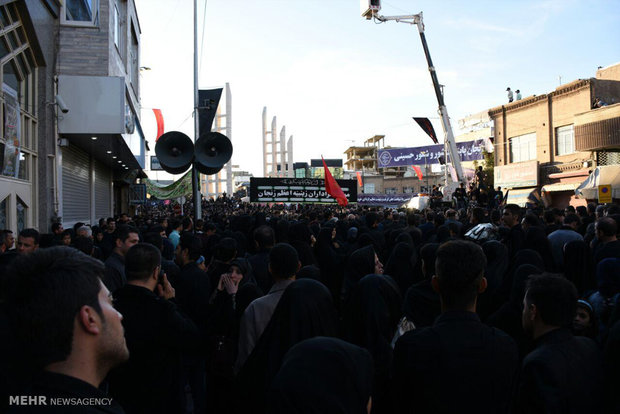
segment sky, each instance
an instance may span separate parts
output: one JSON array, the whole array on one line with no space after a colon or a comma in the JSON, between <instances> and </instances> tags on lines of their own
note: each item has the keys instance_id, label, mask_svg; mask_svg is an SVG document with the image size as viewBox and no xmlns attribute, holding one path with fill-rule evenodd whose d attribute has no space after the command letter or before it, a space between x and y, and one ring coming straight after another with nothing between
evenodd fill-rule
<instances>
[{"instance_id":1,"label":"sky","mask_svg":"<svg viewBox=\"0 0 620 414\"><path fill-rule=\"evenodd\" d=\"M351 145L363 145L364 140L375 135L385 135L385 146L407 147L433 144L413 120L413 116L430 118L438 135L443 136L433 89L417 27L392 21L379 24L361 17L360 0L206 0L198 0L199 30L198 36L199 88L204 89L223 86L228 81L232 92L232 121L233 165L262 177L262 109L267 106L268 127L273 116L277 117L278 136L283 125L294 141L294 162L307 162L316 158L344 158L344 151ZM387 16L408 15L423 12L425 34L439 81L444 87L444 97L453 128L457 128L457 120L507 102L506 88L520 89L523 97L548 93L563 83L595 76L596 69L620 62L620 0L505 0L499 1L392 0L382 1L380 14ZM156 124L151 108L162 109L166 131L181 131L193 138L193 0L135 0L141 29L140 66L151 68L141 72L142 125L148 141L154 143Z\"/></svg>"}]
</instances>

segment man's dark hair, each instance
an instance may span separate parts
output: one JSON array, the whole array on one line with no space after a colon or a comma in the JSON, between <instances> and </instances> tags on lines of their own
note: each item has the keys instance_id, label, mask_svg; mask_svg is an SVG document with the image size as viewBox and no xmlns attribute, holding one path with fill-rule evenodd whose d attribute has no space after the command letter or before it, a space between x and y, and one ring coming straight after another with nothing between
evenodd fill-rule
<instances>
[{"instance_id":1,"label":"man's dark hair","mask_svg":"<svg viewBox=\"0 0 620 414\"><path fill-rule=\"evenodd\" d=\"M277 243L271 250L269 254L269 264L272 276L278 280L290 278L295 275L298 269L299 262L298 253L290 244L284 243Z\"/></svg>"},{"instance_id":2,"label":"man's dark hair","mask_svg":"<svg viewBox=\"0 0 620 414\"><path fill-rule=\"evenodd\" d=\"M452 309L464 309L475 302L486 265L486 257L481 247L473 242L457 240L447 242L438 248L435 266L439 285L440 295L445 308Z\"/></svg>"},{"instance_id":3,"label":"man's dark hair","mask_svg":"<svg viewBox=\"0 0 620 414\"><path fill-rule=\"evenodd\" d=\"M164 227L160 224L155 224L150 228L149 233L152 232L160 234L163 230L164 232Z\"/></svg>"},{"instance_id":4,"label":"man's dark hair","mask_svg":"<svg viewBox=\"0 0 620 414\"><path fill-rule=\"evenodd\" d=\"M53 222L51 228L52 232L54 233L59 230L62 225L60 222Z\"/></svg>"},{"instance_id":5,"label":"man's dark hair","mask_svg":"<svg viewBox=\"0 0 620 414\"><path fill-rule=\"evenodd\" d=\"M620 213L620 206L616 204L613 204L608 206L607 211L608 216L614 215Z\"/></svg>"},{"instance_id":6,"label":"man's dark hair","mask_svg":"<svg viewBox=\"0 0 620 414\"><path fill-rule=\"evenodd\" d=\"M555 221L555 215L553 211L551 210L546 210L544 213L543 217L546 224L553 224Z\"/></svg>"},{"instance_id":7,"label":"man's dark hair","mask_svg":"<svg viewBox=\"0 0 620 414\"><path fill-rule=\"evenodd\" d=\"M188 249L189 257L190 260L195 261L201 256L202 250L202 244L200 238L189 232L183 232L180 236L180 240L179 244L182 250Z\"/></svg>"},{"instance_id":8,"label":"man's dark hair","mask_svg":"<svg viewBox=\"0 0 620 414\"><path fill-rule=\"evenodd\" d=\"M407 224L410 226L418 226L419 224L419 220L417 215L413 213L408 213L407 216Z\"/></svg>"},{"instance_id":9,"label":"man's dark hair","mask_svg":"<svg viewBox=\"0 0 620 414\"><path fill-rule=\"evenodd\" d=\"M546 325L562 327L571 327L576 311L576 305L578 297L577 291L573 283L561 275L557 274L543 273L543 274L530 276L526 285L526 297L525 301L527 305L534 304L542 320Z\"/></svg>"},{"instance_id":10,"label":"man's dark hair","mask_svg":"<svg viewBox=\"0 0 620 414\"><path fill-rule=\"evenodd\" d=\"M259 250L261 250L274 246L275 242L275 235L274 231L270 226L262 225L257 228L254 232L254 239L258 245Z\"/></svg>"},{"instance_id":11,"label":"man's dark hair","mask_svg":"<svg viewBox=\"0 0 620 414\"><path fill-rule=\"evenodd\" d=\"M573 213L570 213L566 215L563 221L564 225L568 225L574 223L580 224L580 220L578 216L577 215Z\"/></svg>"},{"instance_id":12,"label":"man's dark hair","mask_svg":"<svg viewBox=\"0 0 620 414\"><path fill-rule=\"evenodd\" d=\"M520 217L521 213L521 207L515 204L507 204L504 208L504 210L507 210L513 215Z\"/></svg>"},{"instance_id":13,"label":"man's dark hair","mask_svg":"<svg viewBox=\"0 0 620 414\"><path fill-rule=\"evenodd\" d=\"M570 214L574 214L576 211L574 206L573 206L570 205L565 208L565 212L569 213Z\"/></svg>"},{"instance_id":14,"label":"man's dark hair","mask_svg":"<svg viewBox=\"0 0 620 414\"><path fill-rule=\"evenodd\" d=\"M112 222L116 222L116 220L112 217L108 217L106 221L106 224L108 224Z\"/></svg>"},{"instance_id":15,"label":"man's dark hair","mask_svg":"<svg viewBox=\"0 0 620 414\"><path fill-rule=\"evenodd\" d=\"M182 221L176 218L170 221L169 229L175 230L182 226Z\"/></svg>"},{"instance_id":16,"label":"man's dark hair","mask_svg":"<svg viewBox=\"0 0 620 414\"><path fill-rule=\"evenodd\" d=\"M485 218L485 213L483 209L479 207L475 207L472 211L472 216L475 218L478 223L483 223Z\"/></svg>"},{"instance_id":17,"label":"man's dark hair","mask_svg":"<svg viewBox=\"0 0 620 414\"><path fill-rule=\"evenodd\" d=\"M0 232L0 244L5 244L7 240L9 234L13 234L14 233L10 230L6 229Z\"/></svg>"},{"instance_id":18,"label":"man's dark hair","mask_svg":"<svg viewBox=\"0 0 620 414\"><path fill-rule=\"evenodd\" d=\"M499 210L492 210L490 214L490 218L492 222L497 222L501 219L501 215Z\"/></svg>"},{"instance_id":19,"label":"man's dark hair","mask_svg":"<svg viewBox=\"0 0 620 414\"><path fill-rule=\"evenodd\" d=\"M618 226L615 220L609 217L602 217L596 221L596 229L602 232L605 237L611 237L617 234Z\"/></svg>"},{"instance_id":20,"label":"man's dark hair","mask_svg":"<svg viewBox=\"0 0 620 414\"><path fill-rule=\"evenodd\" d=\"M33 238L35 246L39 244L40 235L39 233L36 229L30 228L26 228L28 229L23 229L19 234L20 237L27 238Z\"/></svg>"},{"instance_id":21,"label":"man's dark hair","mask_svg":"<svg viewBox=\"0 0 620 414\"><path fill-rule=\"evenodd\" d=\"M19 256L12 263L7 274L11 275L7 283L7 311L21 345L39 368L54 362L65 361L71 352L75 317L84 305L92 307L103 317L98 297L102 285L100 280L105 270L103 263L73 248L61 246L40 249L26 256Z\"/></svg>"},{"instance_id":22,"label":"man's dark hair","mask_svg":"<svg viewBox=\"0 0 620 414\"><path fill-rule=\"evenodd\" d=\"M88 237L82 236L77 236L73 242L73 246L80 251L90 256L92 252L94 245L93 239Z\"/></svg>"},{"instance_id":23,"label":"man's dark hair","mask_svg":"<svg viewBox=\"0 0 620 414\"><path fill-rule=\"evenodd\" d=\"M588 203L587 206L588 214L593 215L595 213L597 206L597 204L595 203Z\"/></svg>"},{"instance_id":24,"label":"man's dark hair","mask_svg":"<svg viewBox=\"0 0 620 414\"><path fill-rule=\"evenodd\" d=\"M580 218L583 218L588 216L588 211L586 207L584 206L577 206L576 208L576 212Z\"/></svg>"},{"instance_id":25,"label":"man's dark hair","mask_svg":"<svg viewBox=\"0 0 620 414\"><path fill-rule=\"evenodd\" d=\"M153 245L161 251L163 250L163 239L159 232L150 232L145 234L143 238L143 242L146 243Z\"/></svg>"},{"instance_id":26,"label":"man's dark hair","mask_svg":"<svg viewBox=\"0 0 620 414\"><path fill-rule=\"evenodd\" d=\"M372 229L375 224L379 222L379 217L377 213L375 212L370 212L365 215L366 226L370 229Z\"/></svg>"},{"instance_id":27,"label":"man's dark hair","mask_svg":"<svg viewBox=\"0 0 620 414\"><path fill-rule=\"evenodd\" d=\"M207 232L208 231L216 231L216 227L214 223L210 222L207 222L203 227L203 231Z\"/></svg>"},{"instance_id":28,"label":"man's dark hair","mask_svg":"<svg viewBox=\"0 0 620 414\"><path fill-rule=\"evenodd\" d=\"M192 222L191 218L187 217L184 217L182 221L183 230L189 230L190 226L192 223Z\"/></svg>"},{"instance_id":29,"label":"man's dark hair","mask_svg":"<svg viewBox=\"0 0 620 414\"><path fill-rule=\"evenodd\" d=\"M220 240L216 247L215 252L215 258L223 262L227 262L234 259L238 249L237 242L234 238L229 237L225 237Z\"/></svg>"},{"instance_id":30,"label":"man's dark hair","mask_svg":"<svg viewBox=\"0 0 620 414\"><path fill-rule=\"evenodd\" d=\"M115 229L114 236L114 240L121 240L121 242L125 242L129 237L130 233L134 233L139 234L138 230L134 227L126 225L120 225Z\"/></svg>"},{"instance_id":31,"label":"man's dark hair","mask_svg":"<svg viewBox=\"0 0 620 414\"><path fill-rule=\"evenodd\" d=\"M147 243L138 243L130 248L125 257L125 272L128 281L135 280L147 280L152 275L154 271L161 263L161 254L159 249L151 244Z\"/></svg>"},{"instance_id":32,"label":"man's dark hair","mask_svg":"<svg viewBox=\"0 0 620 414\"><path fill-rule=\"evenodd\" d=\"M540 225L540 221L538 217L534 214L529 212L524 216L524 221L527 225L535 227Z\"/></svg>"}]
</instances>

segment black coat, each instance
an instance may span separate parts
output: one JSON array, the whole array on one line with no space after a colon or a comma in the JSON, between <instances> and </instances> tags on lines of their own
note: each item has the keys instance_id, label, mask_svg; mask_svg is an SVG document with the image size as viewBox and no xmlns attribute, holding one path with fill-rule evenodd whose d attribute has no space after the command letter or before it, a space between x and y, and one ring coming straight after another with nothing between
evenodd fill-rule
<instances>
[{"instance_id":1,"label":"black coat","mask_svg":"<svg viewBox=\"0 0 620 414\"><path fill-rule=\"evenodd\" d=\"M105 262L105 272L103 281L106 286L110 292L114 293L118 289L122 287L126 282L124 257L115 252L112 252Z\"/></svg>"},{"instance_id":2,"label":"black coat","mask_svg":"<svg viewBox=\"0 0 620 414\"><path fill-rule=\"evenodd\" d=\"M518 353L516 345L512 339L501 331L484 325L475 313L462 311L449 311L443 313L436 321L432 327L407 332L397 341L394 352L394 378L393 383L394 397L400 413L508 413L516 383L518 368Z\"/></svg>"},{"instance_id":3,"label":"black coat","mask_svg":"<svg viewBox=\"0 0 620 414\"><path fill-rule=\"evenodd\" d=\"M254 277L258 286L262 292L268 292L273 284L273 279L270 273L268 268L269 260L269 255L270 249L266 249L255 254L249 257L248 260L252 268L254 273Z\"/></svg>"},{"instance_id":4,"label":"black coat","mask_svg":"<svg viewBox=\"0 0 620 414\"><path fill-rule=\"evenodd\" d=\"M575 337L567 328L559 328L545 334L535 340L535 348L524 360L521 374L516 413L532 414L541 413L600 413L602 408L602 367L601 354L595 342L587 337Z\"/></svg>"},{"instance_id":5,"label":"black coat","mask_svg":"<svg viewBox=\"0 0 620 414\"><path fill-rule=\"evenodd\" d=\"M129 284L115 292L115 308L123 314L123 323L127 345L131 356L128 361L112 371L109 376L110 392L121 404L128 413L173 413L180 412L181 404L182 387L179 381L179 371L181 367L181 353L185 351L197 351L206 348L206 337L198 329L191 319L180 312L172 301L160 298L153 292L145 288Z\"/></svg>"},{"instance_id":6,"label":"black coat","mask_svg":"<svg viewBox=\"0 0 620 414\"><path fill-rule=\"evenodd\" d=\"M181 269L175 285L176 295L176 299L181 307L201 329L206 327L209 316L209 300L212 291L211 287L211 283L206 273L200 269L196 263L192 261L181 267Z\"/></svg>"}]
</instances>

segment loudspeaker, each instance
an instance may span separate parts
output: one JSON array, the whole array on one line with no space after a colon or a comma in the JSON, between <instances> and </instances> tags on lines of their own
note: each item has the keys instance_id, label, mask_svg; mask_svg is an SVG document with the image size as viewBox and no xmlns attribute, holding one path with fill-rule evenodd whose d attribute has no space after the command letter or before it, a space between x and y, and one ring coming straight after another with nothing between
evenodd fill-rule
<instances>
[{"instance_id":1,"label":"loudspeaker","mask_svg":"<svg viewBox=\"0 0 620 414\"><path fill-rule=\"evenodd\" d=\"M166 171L172 174L179 174L185 172L190 166L194 158L194 146L191 140L186 134L176 131L170 131L160 136L156 143L155 150L158 159L162 168Z\"/></svg>"},{"instance_id":2,"label":"loudspeaker","mask_svg":"<svg viewBox=\"0 0 620 414\"><path fill-rule=\"evenodd\" d=\"M217 173L224 167L219 167L215 168L207 167L201 164L197 163L193 164L199 172L205 175L212 175Z\"/></svg>"},{"instance_id":3,"label":"loudspeaker","mask_svg":"<svg viewBox=\"0 0 620 414\"><path fill-rule=\"evenodd\" d=\"M214 174L220 170L230 159L232 155L233 149L231 142L225 135L215 132L210 132L202 135L196 142L195 147L195 165L200 172L207 175Z\"/></svg>"}]
</instances>

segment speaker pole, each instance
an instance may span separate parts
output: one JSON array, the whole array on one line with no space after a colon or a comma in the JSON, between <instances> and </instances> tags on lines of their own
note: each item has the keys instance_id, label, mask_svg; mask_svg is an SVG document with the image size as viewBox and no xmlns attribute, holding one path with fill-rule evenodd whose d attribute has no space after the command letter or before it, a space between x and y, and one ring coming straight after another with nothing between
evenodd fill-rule
<instances>
[{"instance_id":1,"label":"speaker pole","mask_svg":"<svg viewBox=\"0 0 620 414\"><path fill-rule=\"evenodd\" d=\"M194 144L199 136L199 123L198 108L199 104L198 95L198 43L197 39L198 35L198 23L197 0L194 0L194 125L195 129L194 138ZM202 218L200 185L199 178L200 174L193 162L192 165L192 189L194 209L194 221Z\"/></svg>"}]
</instances>

